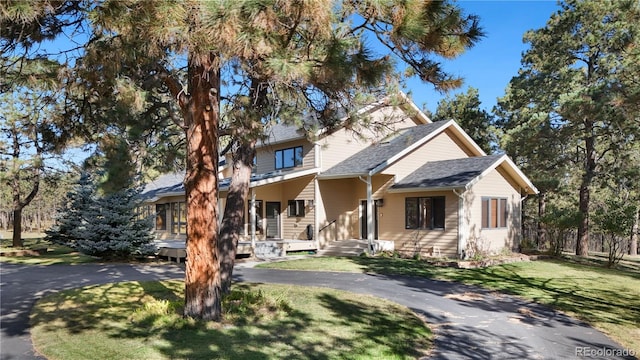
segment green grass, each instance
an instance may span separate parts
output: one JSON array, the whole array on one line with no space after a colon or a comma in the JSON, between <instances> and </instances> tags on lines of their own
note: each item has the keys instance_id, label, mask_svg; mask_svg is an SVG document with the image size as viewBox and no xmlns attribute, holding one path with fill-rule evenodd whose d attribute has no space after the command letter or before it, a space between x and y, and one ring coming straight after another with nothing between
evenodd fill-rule
<instances>
[{"instance_id":1,"label":"green grass","mask_svg":"<svg viewBox=\"0 0 640 360\"><path fill-rule=\"evenodd\" d=\"M235 284L233 295L226 299L223 308L229 310L222 324L205 323L182 318L183 281L165 281L161 282L133 282L96 286L53 294L38 301L31 315L31 332L35 348L49 359L85 359L89 356L104 359L270 359L293 358L342 359L411 359L424 356L432 344L432 334L426 324L407 308L373 297L323 288L256 284Z\"/></svg>"},{"instance_id":2,"label":"green grass","mask_svg":"<svg viewBox=\"0 0 640 360\"><path fill-rule=\"evenodd\" d=\"M23 247L18 249L12 247L12 241L10 237L4 237L0 241L0 252L11 252L25 250L38 250L47 249L39 255L29 255L29 254L5 256L0 256L0 262L19 264L38 265L73 264L78 264L91 262L95 262L97 258L81 254L68 247L52 244L46 241L41 237L25 237Z\"/></svg>"},{"instance_id":3,"label":"green grass","mask_svg":"<svg viewBox=\"0 0 640 360\"><path fill-rule=\"evenodd\" d=\"M517 295L535 302L548 305L586 322L605 333L625 347L640 353L640 272L628 269L617 270L557 260L525 262L468 270L433 266L423 261L407 259L358 257L346 258L333 258L323 257L273 263L261 264L257 267L270 268L321 271L335 271L366 272L384 274L399 274L462 282Z\"/></svg>"}]
</instances>

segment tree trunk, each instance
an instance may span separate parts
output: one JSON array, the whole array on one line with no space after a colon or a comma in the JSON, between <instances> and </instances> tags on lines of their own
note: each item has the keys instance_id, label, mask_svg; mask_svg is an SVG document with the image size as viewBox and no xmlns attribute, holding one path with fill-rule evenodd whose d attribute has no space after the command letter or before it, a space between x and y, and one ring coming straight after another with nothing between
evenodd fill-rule
<instances>
[{"instance_id":1,"label":"tree trunk","mask_svg":"<svg viewBox=\"0 0 640 360\"><path fill-rule=\"evenodd\" d=\"M232 275L240 232L243 226L243 219L245 204L247 203L252 164L255 153L255 141L241 144L233 155L233 174L227 195L223 219L221 229L220 248L221 266L221 278L223 294L229 293L231 288Z\"/></svg>"},{"instance_id":2,"label":"tree trunk","mask_svg":"<svg viewBox=\"0 0 640 360\"><path fill-rule=\"evenodd\" d=\"M250 101L241 105L241 111L234 120L235 128L233 132L234 140L240 144L233 152L233 173L227 197L221 232L221 244L220 242L222 280L223 292L228 293L231 287L231 281L239 237L243 224L244 207L248 199L248 193L251 173L257 139L264 135L262 121L272 109L268 105L268 90L267 81L252 76L248 97Z\"/></svg>"},{"instance_id":3,"label":"tree trunk","mask_svg":"<svg viewBox=\"0 0 640 360\"><path fill-rule=\"evenodd\" d=\"M185 179L185 187L187 207L187 232L186 249L187 257L185 275L185 302L184 315L198 319L218 321L222 317L219 261L217 245L218 241L218 217L217 200L218 180L217 176L218 166L218 130L220 110L219 103L220 74L215 54L209 53L198 57L192 54L189 59L189 101L183 108L187 139L187 165Z\"/></svg>"},{"instance_id":4,"label":"tree trunk","mask_svg":"<svg viewBox=\"0 0 640 360\"><path fill-rule=\"evenodd\" d=\"M630 239L630 242L629 255L636 256L638 253L638 236L640 217L640 207L637 207L632 227L632 231Z\"/></svg>"},{"instance_id":5,"label":"tree trunk","mask_svg":"<svg viewBox=\"0 0 640 360\"><path fill-rule=\"evenodd\" d=\"M13 230L12 245L14 248L18 248L23 247L23 243L21 235L22 231L22 208L14 208L13 213Z\"/></svg>"},{"instance_id":6,"label":"tree trunk","mask_svg":"<svg viewBox=\"0 0 640 360\"><path fill-rule=\"evenodd\" d=\"M546 214L546 192L542 191L538 196L538 209L537 244L537 249L546 248L547 236L547 232L546 225L543 220Z\"/></svg>"},{"instance_id":7,"label":"tree trunk","mask_svg":"<svg viewBox=\"0 0 640 360\"><path fill-rule=\"evenodd\" d=\"M587 136L585 140L585 167L579 193L579 211L581 216L578 228L578 236L576 244L576 255L584 257L588 257L589 245L589 216L590 190L593 178L595 177L596 163L595 137L593 134L593 123L589 120L585 120L585 132L592 135Z\"/></svg>"}]
</instances>

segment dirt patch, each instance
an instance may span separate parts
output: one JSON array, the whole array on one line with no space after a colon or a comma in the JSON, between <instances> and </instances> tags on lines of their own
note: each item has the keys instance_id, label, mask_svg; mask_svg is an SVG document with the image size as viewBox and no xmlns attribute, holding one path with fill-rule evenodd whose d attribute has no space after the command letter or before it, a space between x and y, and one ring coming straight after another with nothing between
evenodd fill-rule
<instances>
[{"instance_id":1,"label":"dirt patch","mask_svg":"<svg viewBox=\"0 0 640 360\"><path fill-rule=\"evenodd\" d=\"M470 292L466 292L462 294L448 294L444 296L445 298L457 300L462 301L475 301L484 299L483 295L476 293Z\"/></svg>"}]
</instances>

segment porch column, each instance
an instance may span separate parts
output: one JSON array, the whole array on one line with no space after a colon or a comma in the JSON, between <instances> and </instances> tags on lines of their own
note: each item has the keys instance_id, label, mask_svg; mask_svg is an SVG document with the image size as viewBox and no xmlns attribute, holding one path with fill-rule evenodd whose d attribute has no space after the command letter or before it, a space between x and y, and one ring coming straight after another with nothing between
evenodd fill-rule
<instances>
[{"instance_id":1,"label":"porch column","mask_svg":"<svg viewBox=\"0 0 640 360\"><path fill-rule=\"evenodd\" d=\"M458 248L457 250L459 259L466 259L466 250L468 234L467 225L467 219L465 219L465 200L466 192L463 188L460 192L454 188L453 191L456 196L457 194L458 200Z\"/></svg>"},{"instance_id":2,"label":"porch column","mask_svg":"<svg viewBox=\"0 0 640 360\"><path fill-rule=\"evenodd\" d=\"M256 204L255 197L256 197L254 189L252 187L251 191L250 210L250 230L251 246L252 250L255 250L256 242L256 222L255 224L256 216Z\"/></svg>"},{"instance_id":3,"label":"porch column","mask_svg":"<svg viewBox=\"0 0 640 360\"><path fill-rule=\"evenodd\" d=\"M320 228L320 217L318 209L322 208L321 198L320 194L319 181L316 175L313 180L314 182L314 214L313 237L313 241L315 242L315 246L316 250L320 250L320 242L319 238L320 234L319 230Z\"/></svg>"},{"instance_id":4,"label":"porch column","mask_svg":"<svg viewBox=\"0 0 640 360\"><path fill-rule=\"evenodd\" d=\"M372 195L372 182L371 175L368 175L366 183L367 191L367 236L369 251L370 255L374 253L374 230L373 219L374 213Z\"/></svg>"}]
</instances>

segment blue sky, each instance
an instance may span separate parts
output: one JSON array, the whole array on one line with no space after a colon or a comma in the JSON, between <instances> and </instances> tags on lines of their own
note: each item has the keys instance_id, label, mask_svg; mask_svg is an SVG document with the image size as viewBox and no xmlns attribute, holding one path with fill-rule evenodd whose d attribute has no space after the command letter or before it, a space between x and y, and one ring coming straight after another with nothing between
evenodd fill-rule
<instances>
[{"instance_id":1,"label":"blue sky","mask_svg":"<svg viewBox=\"0 0 640 360\"><path fill-rule=\"evenodd\" d=\"M466 80L460 89L451 93L466 92L467 87L471 86L478 89L483 108L490 111L496 103L496 99L504 95L505 88L513 76L517 75L520 64L522 52L526 50L526 46L522 41L523 34L528 30L542 28L553 13L557 12L559 8L556 1L547 0L533 1L502 1L466 0L457 3L467 13L477 14L480 18L480 23L485 31L486 35L478 44L457 59L443 61L444 69L453 74L462 77ZM434 112L437 106L437 102L445 96L433 90L433 85L423 83L418 80L411 80L406 91L410 91L415 104L420 108L425 107Z\"/></svg>"}]
</instances>

